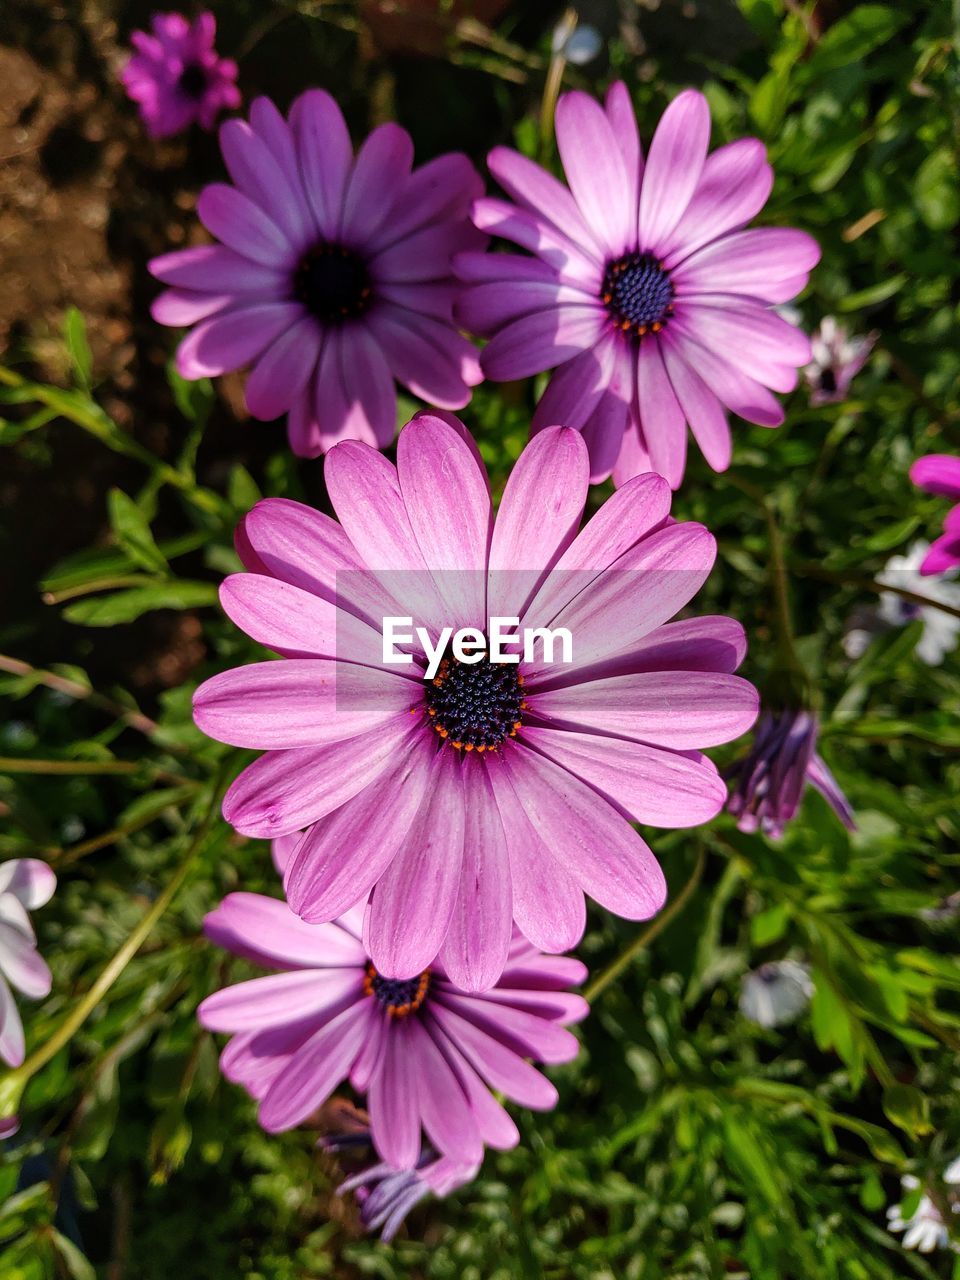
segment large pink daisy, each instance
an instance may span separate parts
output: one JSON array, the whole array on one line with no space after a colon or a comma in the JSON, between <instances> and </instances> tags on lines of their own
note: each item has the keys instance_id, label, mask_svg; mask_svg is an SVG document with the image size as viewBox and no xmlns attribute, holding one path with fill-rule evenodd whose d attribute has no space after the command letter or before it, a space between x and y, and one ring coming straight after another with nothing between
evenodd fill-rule
<instances>
[{"instance_id":1,"label":"large pink daisy","mask_svg":"<svg viewBox=\"0 0 960 1280\"><path fill-rule=\"evenodd\" d=\"M771 391L791 391L811 353L808 338L770 309L798 294L820 254L816 242L803 231L772 227L742 230L766 202L774 178L760 140L742 139L707 155L711 121L705 97L692 89L679 95L663 114L645 162L628 90L618 82L610 88L604 108L583 92L569 92L558 101L555 134L569 187L517 152L499 146L488 157L491 171L515 203L483 197L473 207L477 227L522 246L532 256L467 252L457 257L456 270L469 285L457 308L465 325L491 339L482 354L482 368L491 379L508 380L556 369L534 415L533 431L558 423L578 428L589 444L593 480L613 475L618 484L652 468L678 488L685 470L687 424L712 468L723 471L731 457L727 411L770 428L783 422L783 410Z\"/></svg>"},{"instance_id":2,"label":"large pink daisy","mask_svg":"<svg viewBox=\"0 0 960 1280\"><path fill-rule=\"evenodd\" d=\"M434 406L461 408L482 376L475 351L452 320L455 286L450 259L456 251L481 248L487 238L472 226L467 211L483 185L471 162L462 154L443 155L414 170L412 141L405 131L391 122L374 130L354 155L345 121L332 97L314 89L296 99L286 120L266 97L252 103L249 122L230 120L221 131L221 147L233 185L214 183L200 194L197 213L219 243L172 252L150 262L151 273L171 287L154 301L153 316L162 324L194 327L178 348L177 366L189 380L252 366L246 386L246 404L252 416L266 421L287 413L290 446L299 456L315 457L342 438L360 439L382 448L396 433L396 380Z\"/></svg>"},{"instance_id":3,"label":"large pink daisy","mask_svg":"<svg viewBox=\"0 0 960 1280\"><path fill-rule=\"evenodd\" d=\"M702 525L671 522L669 486L652 473L631 480L577 533L590 483L587 450L580 433L564 427L541 432L524 450L509 479L494 523L485 470L463 424L423 414L400 432L397 467L368 446L346 441L326 456L325 479L339 522L298 503L271 498L256 505L245 520L237 543L249 572L228 578L220 591L224 609L247 634L283 656L214 675L195 693L195 722L216 740L267 752L240 775L225 797L223 816L244 834L272 837L306 829L284 878L289 904L307 921L333 920L360 898L370 898L367 938L377 971L402 980L422 971L438 953L456 985L477 990L492 985L507 961L512 919L540 951L567 951L585 928L584 892L624 918L647 919L662 906L666 887L657 860L630 822L680 828L708 821L723 807L727 790L702 750L737 737L752 724L758 707L754 687L732 674L745 654L742 627L723 617L668 622L701 588L715 560L715 540ZM435 678L426 678L423 650L412 646L409 667L383 664L382 628L384 616L413 617L436 646L441 626L475 626L488 635L490 618L520 617L523 627L567 627L573 638L572 662L538 647L530 661L461 663L448 651Z\"/></svg>"}]
</instances>

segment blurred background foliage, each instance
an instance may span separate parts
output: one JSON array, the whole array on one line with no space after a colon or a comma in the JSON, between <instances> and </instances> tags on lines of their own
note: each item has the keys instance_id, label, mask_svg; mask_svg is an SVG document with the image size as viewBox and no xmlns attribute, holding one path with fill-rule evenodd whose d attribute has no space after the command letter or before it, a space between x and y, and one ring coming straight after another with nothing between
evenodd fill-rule
<instances>
[{"instance_id":1,"label":"blurred background foliage","mask_svg":"<svg viewBox=\"0 0 960 1280\"><path fill-rule=\"evenodd\" d=\"M825 253L800 306L808 328L830 313L880 342L845 403L813 409L801 387L778 432L736 424L733 480L692 461L674 514L705 521L720 539L721 560L697 607L740 617L752 641L743 674L762 684L772 650L766 512L735 480L758 488L785 535L800 648L821 690L824 750L859 817L851 837L815 795L780 843L738 833L726 817L697 832L648 834L669 875L673 907L648 934L594 911L580 953L598 981L579 1060L552 1073L562 1097L553 1115L519 1114L522 1147L487 1159L480 1179L445 1203L427 1202L389 1248L364 1237L353 1202L333 1194L344 1170L315 1149L315 1132L262 1135L249 1101L217 1077L217 1045L195 1022L196 1003L241 967L203 945L201 917L231 888L278 893L266 846L234 835L215 816L218 793L247 757L204 740L189 720L191 689L211 672L259 656L216 608L216 582L236 567L232 526L262 493L324 502L321 465L290 458L281 428L244 420L235 382L185 385L168 367L172 339L149 321L145 258L190 236L197 188L221 172L215 142L205 137L148 145L114 79L124 42L150 11L138 3L11 4L0 21L0 52L36 65L37 105L17 123L69 225L70 200L107 177L104 250L120 275L106 300L53 236L40 258L57 263L58 291L11 256L4 367L0 368L3 614L0 640L0 855L46 857L61 880L56 898L36 919L55 989L43 1005L25 1007L29 1051L41 1051L135 929L149 935L80 1029L27 1082L20 1130L0 1162L0 1273L4 1280L341 1277L596 1280L960 1277L954 1253L908 1254L884 1225L905 1171L934 1180L960 1149L960 980L956 921L929 913L959 886L960 660L930 669L915 657L920 622L879 637L857 662L844 656L843 627L889 556L938 527L943 505L911 488L906 469L917 455L960 448L958 254L960 109L956 14L947 0L858 5L794 0L582 0L578 18L599 33L596 57L564 65L551 44L565 9L536 0L469 4L233 0L216 5L222 52L237 55L245 98L264 90L284 108L307 85L330 87L358 133L391 116L412 130L420 159L450 147L482 154L503 141L551 164L550 85L600 89L616 75L629 83L646 138L671 94L693 81L709 95L716 143L755 132L767 143L778 179L762 221L809 228ZM740 978L759 964L786 956L810 963L816 992L794 1026L762 1030L737 1011ZM466 414L499 490L524 441L537 385L481 386ZM50 138L60 127L100 150L58 177ZM0 202L0 230L26 214Z\"/></svg>"}]
</instances>

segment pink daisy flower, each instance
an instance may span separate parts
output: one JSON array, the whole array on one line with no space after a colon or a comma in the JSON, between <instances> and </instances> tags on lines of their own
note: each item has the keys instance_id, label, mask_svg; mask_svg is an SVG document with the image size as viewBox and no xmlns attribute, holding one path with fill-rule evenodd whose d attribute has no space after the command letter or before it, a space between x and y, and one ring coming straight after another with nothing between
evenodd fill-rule
<instances>
[{"instance_id":1,"label":"pink daisy flower","mask_svg":"<svg viewBox=\"0 0 960 1280\"><path fill-rule=\"evenodd\" d=\"M583 980L587 970L575 959L541 955L518 934L512 939L506 968L497 987L480 996L458 991L439 959L408 980L385 979L372 964L362 938L364 907L359 905L331 924L307 924L283 902L257 894L233 893L205 918L205 932L212 941L237 955L278 972L221 990L204 1000L197 1014L205 1028L234 1036L221 1057L222 1072L259 1102L258 1120L268 1132L289 1129L306 1121L344 1080L367 1097L372 1142L381 1158L397 1170L415 1170L421 1157L421 1128L437 1151L457 1165L478 1166L485 1145L507 1150L520 1140L515 1124L493 1095L494 1089L520 1105L547 1111L558 1101L555 1087L526 1060L562 1063L574 1059L580 1046L565 1026L587 1016L586 1001L564 989Z\"/></svg>"},{"instance_id":2,"label":"pink daisy flower","mask_svg":"<svg viewBox=\"0 0 960 1280\"><path fill-rule=\"evenodd\" d=\"M152 315L162 324L194 327L178 348L177 365L183 377L194 380L251 365L245 393L249 413L264 421L287 413L290 446L298 456L315 457L343 438L361 439L380 448L390 443L396 431L396 380L432 404L447 408L464 407L482 376L475 349L453 323L452 253L485 245L486 238L471 225L467 210L483 185L471 162L461 153L441 156L414 170L410 135L391 122L375 129L354 155L344 118L330 94L314 89L297 98L286 121L267 98L252 103L249 123L232 119L221 130L221 148L234 186L218 183L205 188L198 201L199 218L220 243L173 252L151 261L152 274L172 287L155 299Z\"/></svg>"},{"instance_id":3,"label":"pink daisy flower","mask_svg":"<svg viewBox=\"0 0 960 1280\"><path fill-rule=\"evenodd\" d=\"M140 114L151 137L162 138L177 134L196 122L207 130L212 130L220 111L239 108L242 98L236 85L237 67L233 60L219 57L214 47L216 24L213 13L203 12L191 23L179 13L155 14L151 19L152 34L135 30L130 38L135 52L122 70L121 79L130 98L139 105Z\"/></svg>"},{"instance_id":4,"label":"pink daisy flower","mask_svg":"<svg viewBox=\"0 0 960 1280\"><path fill-rule=\"evenodd\" d=\"M960 459L949 455L935 454L918 459L910 469L910 478L914 484L927 492L948 498L957 504L948 513L944 521L944 533L933 542L922 563L920 573L928 576L944 573L960 566Z\"/></svg>"},{"instance_id":5,"label":"pink daisy flower","mask_svg":"<svg viewBox=\"0 0 960 1280\"><path fill-rule=\"evenodd\" d=\"M12 986L31 999L40 999L49 994L51 987L50 969L38 952L35 935L27 912L46 905L56 888L56 876L46 863L33 859L12 859L0 864L0 1057L11 1067L16 1068L24 1062L25 1046L21 1017L11 991Z\"/></svg>"},{"instance_id":6,"label":"pink daisy flower","mask_svg":"<svg viewBox=\"0 0 960 1280\"><path fill-rule=\"evenodd\" d=\"M659 475L639 476L625 486L577 533L589 487L588 451L578 431L556 427L534 437L512 470L494 523L485 469L463 424L423 413L400 431L397 467L366 445L346 441L326 456L324 479L339 522L291 500L268 499L254 506L237 535L247 572L227 578L220 592L225 611L247 634L285 657L218 673L196 691L193 714L200 729L219 741L267 752L240 775L225 796L223 816L242 833L270 838L307 828L284 876L288 901L306 921L329 921L372 893L366 936L377 971L403 980L423 971L437 954L456 985L481 990L498 980L511 946L511 917L539 951L568 951L583 935L586 893L619 916L644 920L660 910L666 889L661 867L631 822L683 828L710 820L723 806L727 789L702 749L736 738L754 722L757 692L733 673L746 651L740 624L718 616L667 622L700 590L715 560L715 541L703 526L670 521L670 489ZM481 660L462 664L449 651L432 679L420 648L406 667L383 662L383 618L413 617L436 651L441 627L475 626L488 636L490 618L520 618L523 627L569 628L573 661L538 646L528 662Z\"/></svg>"},{"instance_id":7,"label":"pink daisy flower","mask_svg":"<svg viewBox=\"0 0 960 1280\"><path fill-rule=\"evenodd\" d=\"M522 246L531 256L462 254L455 265L468 286L457 312L468 328L491 338L480 359L486 376L502 382L556 369L533 416L534 432L559 422L582 431L589 446L593 481L612 475L618 485L637 473L656 470L676 489L685 472L687 424L712 468L723 471L732 456L727 411L769 428L783 423L783 409L770 390L791 391L811 354L808 338L770 309L799 293L820 253L815 241L803 231L774 227L742 230L766 202L774 178L760 140L742 139L707 155L711 121L705 97L692 89L679 95L665 111L644 161L629 92L620 82L609 88L605 108L580 91L565 94L556 107L556 135L568 187L517 152L498 146L489 156L490 170L514 202L481 197L473 207L477 227Z\"/></svg>"}]
</instances>

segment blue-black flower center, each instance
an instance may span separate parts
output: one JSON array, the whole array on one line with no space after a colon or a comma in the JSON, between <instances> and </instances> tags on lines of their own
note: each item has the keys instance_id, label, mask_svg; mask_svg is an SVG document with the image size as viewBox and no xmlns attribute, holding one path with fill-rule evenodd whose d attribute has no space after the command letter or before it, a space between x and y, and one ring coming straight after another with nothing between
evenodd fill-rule
<instances>
[{"instance_id":1,"label":"blue-black flower center","mask_svg":"<svg viewBox=\"0 0 960 1280\"><path fill-rule=\"evenodd\" d=\"M615 328L642 338L649 332L658 332L666 323L673 309L674 287L669 274L658 259L648 253L635 253L607 263L601 289L601 298L613 320Z\"/></svg>"},{"instance_id":2,"label":"blue-black flower center","mask_svg":"<svg viewBox=\"0 0 960 1280\"><path fill-rule=\"evenodd\" d=\"M208 82L207 71L198 63L186 63L183 68L178 80L178 87L183 94L192 99L201 99L207 88Z\"/></svg>"},{"instance_id":3,"label":"blue-black flower center","mask_svg":"<svg viewBox=\"0 0 960 1280\"><path fill-rule=\"evenodd\" d=\"M462 663L453 657L444 657L435 678L426 682L425 702L433 727L442 739L458 750L483 752L497 749L506 739L516 736L525 706L523 680L516 663L494 662L485 657L473 664Z\"/></svg>"},{"instance_id":4,"label":"blue-black flower center","mask_svg":"<svg viewBox=\"0 0 960 1280\"><path fill-rule=\"evenodd\" d=\"M369 307L372 296L371 284L366 265L362 258L352 250L336 244L321 243L313 248L302 258L295 271L294 284L294 295L315 317L328 324L335 324L362 315Z\"/></svg>"},{"instance_id":5,"label":"blue-black flower center","mask_svg":"<svg viewBox=\"0 0 960 1280\"><path fill-rule=\"evenodd\" d=\"M366 995L375 998L386 1011L389 1017L405 1017L419 1009L427 996L430 984L430 969L426 970L416 977L408 979L389 979L378 973L373 964L368 964L365 974L363 988Z\"/></svg>"}]
</instances>

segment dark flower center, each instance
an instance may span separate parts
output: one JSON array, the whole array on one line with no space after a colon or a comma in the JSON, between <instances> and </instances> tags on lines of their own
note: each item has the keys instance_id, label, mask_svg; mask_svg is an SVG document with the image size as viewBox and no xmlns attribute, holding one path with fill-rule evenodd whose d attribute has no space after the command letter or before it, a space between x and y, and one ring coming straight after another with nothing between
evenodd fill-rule
<instances>
[{"instance_id":1,"label":"dark flower center","mask_svg":"<svg viewBox=\"0 0 960 1280\"><path fill-rule=\"evenodd\" d=\"M340 245L321 243L309 251L301 260L296 269L294 280L294 295L315 317L328 324L340 323L345 320L359 316L367 310L371 301L371 285L366 265L359 255Z\"/></svg>"},{"instance_id":2,"label":"dark flower center","mask_svg":"<svg viewBox=\"0 0 960 1280\"><path fill-rule=\"evenodd\" d=\"M496 750L507 738L516 736L526 704L523 693L523 680L516 663L493 662L486 658L475 664L460 663L456 658L444 657L435 679L426 683L426 707L436 732L457 750L476 751Z\"/></svg>"},{"instance_id":3,"label":"dark flower center","mask_svg":"<svg viewBox=\"0 0 960 1280\"><path fill-rule=\"evenodd\" d=\"M649 332L657 332L664 326L673 308L674 288L668 272L664 270L661 262L648 253L634 253L607 264L601 288L601 298L616 325L621 331L642 337Z\"/></svg>"},{"instance_id":4,"label":"dark flower center","mask_svg":"<svg viewBox=\"0 0 960 1280\"><path fill-rule=\"evenodd\" d=\"M207 88L208 80L206 71L201 65L194 63L187 63L183 68L178 81L178 86L181 92L186 96L193 99L201 99Z\"/></svg>"},{"instance_id":5,"label":"dark flower center","mask_svg":"<svg viewBox=\"0 0 960 1280\"><path fill-rule=\"evenodd\" d=\"M837 380L834 370L830 368L826 368L821 372L819 382L819 387L821 391L831 394L837 392Z\"/></svg>"},{"instance_id":6,"label":"dark flower center","mask_svg":"<svg viewBox=\"0 0 960 1280\"><path fill-rule=\"evenodd\" d=\"M430 969L426 970L416 977L404 980L387 978L378 973L373 964L368 964L363 985L365 995L374 997L387 1012L389 1017L403 1018L419 1009L426 997L430 983Z\"/></svg>"}]
</instances>

